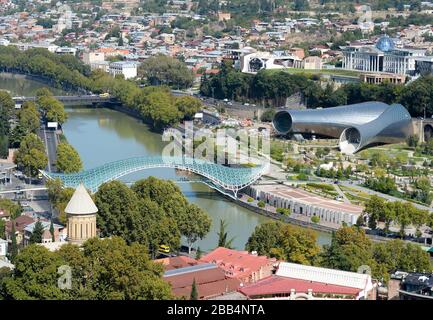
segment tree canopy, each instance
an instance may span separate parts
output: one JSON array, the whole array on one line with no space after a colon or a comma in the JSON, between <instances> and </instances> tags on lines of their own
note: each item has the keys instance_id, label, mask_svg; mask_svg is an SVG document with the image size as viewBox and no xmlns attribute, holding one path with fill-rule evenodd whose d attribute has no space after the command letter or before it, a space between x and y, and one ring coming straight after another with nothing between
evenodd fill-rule
<instances>
[{"instance_id":1,"label":"tree canopy","mask_svg":"<svg viewBox=\"0 0 433 320\"><path fill-rule=\"evenodd\" d=\"M57 159L56 163L57 169L61 172L65 173L69 173L78 172L82 170L83 166L81 159L78 153L69 143L65 142L60 142L57 147Z\"/></svg>"},{"instance_id":2,"label":"tree canopy","mask_svg":"<svg viewBox=\"0 0 433 320\"><path fill-rule=\"evenodd\" d=\"M174 58L164 55L156 55L158 56L151 57L145 60L139 67L139 75L147 79L150 85L167 85L174 88L179 89L187 88L191 86L193 82L193 75L192 71L188 69L184 63Z\"/></svg>"},{"instance_id":3,"label":"tree canopy","mask_svg":"<svg viewBox=\"0 0 433 320\"><path fill-rule=\"evenodd\" d=\"M118 235L130 243L135 241L147 245L151 254L155 254L160 245L167 245L174 250L180 247L180 239L181 235L186 237L189 246L206 235L209 231L211 223L209 216L200 208L188 202L180 190L173 182L161 180L153 177L137 181L131 188L118 181L114 181L103 184L95 195L95 203L99 210L97 216L97 224L102 236Z\"/></svg>"},{"instance_id":4,"label":"tree canopy","mask_svg":"<svg viewBox=\"0 0 433 320\"><path fill-rule=\"evenodd\" d=\"M147 247L137 243L129 245L122 239L118 237L103 239L94 238L87 241L82 245L82 251L77 245L67 244L61 247L58 251L52 252L42 246L30 245L24 248L15 259L15 268L10 276L5 276L2 281L3 285L1 293L4 299L20 300L25 299L50 300L54 299L64 300L79 299L102 300L141 300L168 299L172 298L169 285L162 278L163 270L162 265L152 262L147 254ZM67 270L71 270L71 287L63 289L58 283L68 276Z\"/></svg>"},{"instance_id":5,"label":"tree canopy","mask_svg":"<svg viewBox=\"0 0 433 320\"><path fill-rule=\"evenodd\" d=\"M14 160L18 167L19 167L25 172L27 176L31 177L35 177L39 174L39 170L44 169L48 163L48 159L45 151L45 147L41 139L37 135L33 133L28 133L22 140L19 148L15 153L15 158Z\"/></svg>"},{"instance_id":6,"label":"tree canopy","mask_svg":"<svg viewBox=\"0 0 433 320\"><path fill-rule=\"evenodd\" d=\"M272 221L258 225L250 237L246 245L246 250L251 251L257 251L258 254L273 257L291 262L311 265L315 263L320 250L316 242L317 237L315 232L310 230L304 229L287 224Z\"/></svg>"}]
</instances>

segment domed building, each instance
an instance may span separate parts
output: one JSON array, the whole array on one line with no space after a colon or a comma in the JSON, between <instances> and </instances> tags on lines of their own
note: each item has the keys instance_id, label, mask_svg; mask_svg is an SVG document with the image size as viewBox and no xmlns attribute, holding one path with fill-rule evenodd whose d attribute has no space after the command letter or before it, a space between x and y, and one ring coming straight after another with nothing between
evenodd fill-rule
<instances>
[{"instance_id":1,"label":"domed building","mask_svg":"<svg viewBox=\"0 0 433 320\"><path fill-rule=\"evenodd\" d=\"M98 210L92 199L83 184L80 184L76 189L65 209L65 213L67 214L67 226L68 242L75 244L81 244L87 240L96 236L96 214Z\"/></svg>"},{"instance_id":2,"label":"domed building","mask_svg":"<svg viewBox=\"0 0 433 320\"><path fill-rule=\"evenodd\" d=\"M390 37L385 35L379 38L375 45L366 45L358 43L343 47L342 48L343 55L342 68L348 70L356 70L366 72L379 73L388 74L386 78L392 82L405 80L406 75L413 76L416 72L416 61L425 58L426 53L426 49L402 48L397 48L394 41ZM389 74L397 75L402 78L389 78Z\"/></svg>"},{"instance_id":3,"label":"domed building","mask_svg":"<svg viewBox=\"0 0 433 320\"><path fill-rule=\"evenodd\" d=\"M383 52L388 52L394 50L395 46L394 42L391 38L387 36L383 36L378 40L376 44L376 48Z\"/></svg>"}]
</instances>

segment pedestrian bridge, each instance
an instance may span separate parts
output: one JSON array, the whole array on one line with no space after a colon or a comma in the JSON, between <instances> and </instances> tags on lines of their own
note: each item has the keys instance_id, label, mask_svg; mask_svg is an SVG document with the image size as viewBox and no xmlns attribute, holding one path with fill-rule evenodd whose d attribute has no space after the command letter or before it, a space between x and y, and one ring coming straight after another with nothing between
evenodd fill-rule
<instances>
[{"instance_id":1,"label":"pedestrian bridge","mask_svg":"<svg viewBox=\"0 0 433 320\"><path fill-rule=\"evenodd\" d=\"M268 168L268 164L248 168L244 167L229 167L203 160L183 157L164 157L160 156L152 157L144 156L111 162L98 167L70 174L41 171L44 176L49 179L54 179L59 178L65 187L70 187L75 188L81 183L92 192L96 192L103 183L111 181L132 173L148 169L157 168L173 168L194 173L205 178L202 182L225 194L236 197L238 191L252 184L264 174Z\"/></svg>"}]
</instances>

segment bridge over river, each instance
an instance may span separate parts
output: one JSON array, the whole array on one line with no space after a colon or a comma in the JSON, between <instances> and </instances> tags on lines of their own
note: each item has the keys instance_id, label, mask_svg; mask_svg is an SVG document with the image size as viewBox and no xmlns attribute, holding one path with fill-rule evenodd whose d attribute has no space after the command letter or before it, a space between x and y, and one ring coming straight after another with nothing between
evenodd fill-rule
<instances>
[{"instance_id":1,"label":"bridge over river","mask_svg":"<svg viewBox=\"0 0 433 320\"><path fill-rule=\"evenodd\" d=\"M58 100L66 106L78 106L104 104L120 104L117 98L109 95L108 96L98 95L66 95L64 96L53 96ZM13 97L15 104L22 105L26 101L37 101L35 96L26 97L22 96Z\"/></svg>"},{"instance_id":2,"label":"bridge over river","mask_svg":"<svg viewBox=\"0 0 433 320\"><path fill-rule=\"evenodd\" d=\"M75 188L81 183L92 192L96 192L103 183L108 182L129 174L147 169L158 168L173 168L193 173L205 178L202 182L222 193L229 196L236 198L238 191L250 185L260 178L269 168L268 164L248 168L242 167L229 167L204 160L185 157L142 156L107 163L101 166L76 173L69 174L40 171L47 179L54 179L59 178L65 187L70 187Z\"/></svg>"}]
</instances>

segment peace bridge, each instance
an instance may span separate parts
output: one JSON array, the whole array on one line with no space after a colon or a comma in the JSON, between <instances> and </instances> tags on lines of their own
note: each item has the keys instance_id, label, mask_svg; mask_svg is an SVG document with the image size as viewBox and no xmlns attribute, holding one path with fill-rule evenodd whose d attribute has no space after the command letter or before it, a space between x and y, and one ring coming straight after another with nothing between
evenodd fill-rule
<instances>
[{"instance_id":1,"label":"peace bridge","mask_svg":"<svg viewBox=\"0 0 433 320\"><path fill-rule=\"evenodd\" d=\"M185 157L181 157L143 156L110 162L101 166L75 173L55 173L40 170L47 179L54 179L59 178L65 187L70 187L75 188L81 183L92 192L96 192L103 183L114 180L132 173L148 169L159 168L173 168L194 173L205 178L202 182L226 195L233 197L237 197L238 191L250 185L260 178L268 169L269 164L259 165L252 167L230 167L204 160Z\"/></svg>"}]
</instances>

